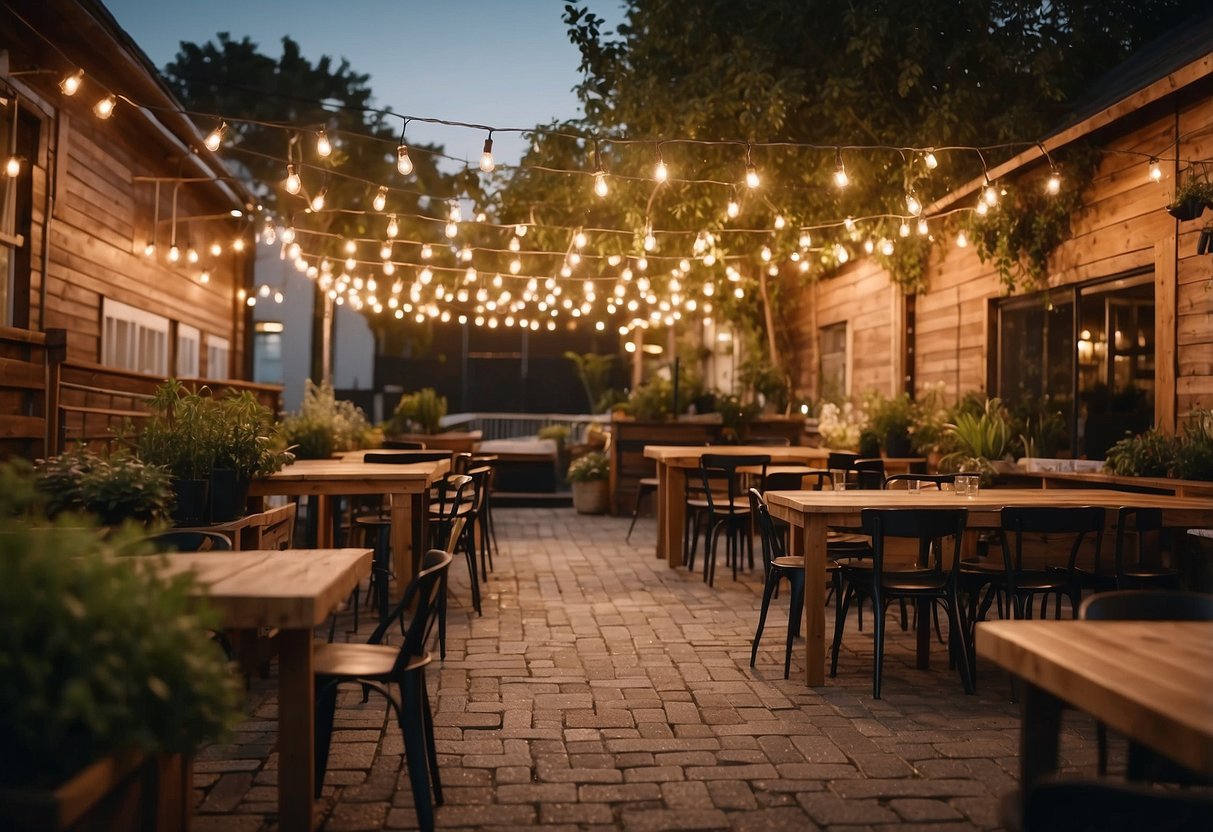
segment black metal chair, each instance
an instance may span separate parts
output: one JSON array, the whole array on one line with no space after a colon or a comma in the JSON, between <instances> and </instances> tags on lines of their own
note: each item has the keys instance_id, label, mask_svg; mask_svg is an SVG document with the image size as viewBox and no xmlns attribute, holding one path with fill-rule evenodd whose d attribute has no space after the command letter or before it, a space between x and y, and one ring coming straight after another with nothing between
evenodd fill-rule
<instances>
[{"instance_id":1,"label":"black metal chair","mask_svg":"<svg viewBox=\"0 0 1213 832\"><path fill-rule=\"evenodd\" d=\"M880 458L855 459L850 469L855 472L857 487L862 490L883 490L885 483L885 473L884 460Z\"/></svg>"},{"instance_id":2,"label":"black metal chair","mask_svg":"<svg viewBox=\"0 0 1213 832\"><path fill-rule=\"evenodd\" d=\"M827 456L827 469L849 470L853 468L855 461L860 458L859 454L853 452L841 451L830 451Z\"/></svg>"},{"instance_id":3,"label":"black metal chair","mask_svg":"<svg viewBox=\"0 0 1213 832\"><path fill-rule=\"evenodd\" d=\"M645 477L638 480L637 487L636 498L627 534L625 537L625 542L629 542L638 518L643 501L646 497L657 493L659 483L657 477Z\"/></svg>"},{"instance_id":4,"label":"black metal chair","mask_svg":"<svg viewBox=\"0 0 1213 832\"><path fill-rule=\"evenodd\" d=\"M904 482L908 485L914 482L919 483L920 487L924 486L941 491L943 484L954 484L956 474L928 474L906 473L886 476L884 482L885 490L897 490L898 484Z\"/></svg>"},{"instance_id":5,"label":"black metal chair","mask_svg":"<svg viewBox=\"0 0 1213 832\"><path fill-rule=\"evenodd\" d=\"M1173 590L1123 590L1098 593L1084 600L1079 610L1079 617L1088 620L1111 621L1121 620L1142 621L1213 621L1213 595ZM1183 770L1141 745L1130 740L1127 771L1129 779L1152 779L1193 784L1206 782L1198 778L1194 779ZM1097 725L1098 770L1101 775L1107 773L1107 727L1100 721Z\"/></svg>"},{"instance_id":6,"label":"black metal chair","mask_svg":"<svg viewBox=\"0 0 1213 832\"><path fill-rule=\"evenodd\" d=\"M967 521L967 509L864 509L861 514L863 532L871 537L873 552L870 564L859 568L843 565L841 571L844 592L836 618L830 675L836 677L838 659L848 606L858 595L866 595L872 602L874 613L874 645L873 698L880 699L883 666L886 607L893 600L940 603L947 611L950 625L951 655L957 660L965 693L973 693L973 684L967 640L958 594L958 577L962 539ZM886 543L891 538L913 539L918 543L917 568L893 569L886 566ZM952 563L945 568L943 540L953 538Z\"/></svg>"},{"instance_id":7,"label":"black metal chair","mask_svg":"<svg viewBox=\"0 0 1213 832\"><path fill-rule=\"evenodd\" d=\"M479 572L476 561L476 550L474 536L475 506L474 478L467 474L451 474L435 483L436 498L432 500L429 513L430 547L453 550L463 548L470 576L473 607L478 616L482 615ZM465 520L464 525L456 529L455 522L459 517Z\"/></svg>"},{"instance_id":8,"label":"black metal chair","mask_svg":"<svg viewBox=\"0 0 1213 832\"><path fill-rule=\"evenodd\" d=\"M1126 505L1118 510L1114 563L1116 588L1121 590L1132 589L1163 589L1178 590L1180 585L1178 571L1161 565L1161 539L1164 529L1162 511L1156 508L1140 508ZM1136 537L1136 549L1135 560L1129 561L1130 539ZM1147 563L1145 556L1148 550L1152 550L1155 562Z\"/></svg>"},{"instance_id":9,"label":"black metal chair","mask_svg":"<svg viewBox=\"0 0 1213 832\"><path fill-rule=\"evenodd\" d=\"M403 735L406 760L419 827L424 830L434 829L434 805L443 803L433 725L424 671L433 658L426 647L452 555L440 550L430 550L421 560L421 568L388 619L380 623L366 644L320 644L315 647L313 661L315 696L315 797L320 796L325 776L333 728L338 686L344 683L358 683L383 695L395 713ZM402 644L399 648L381 643L389 627L411 608L413 612ZM392 695L392 684L399 690L399 697Z\"/></svg>"},{"instance_id":10,"label":"black metal chair","mask_svg":"<svg viewBox=\"0 0 1213 832\"><path fill-rule=\"evenodd\" d=\"M726 560L730 562L736 579L743 546L747 551L752 568L753 562L753 547L749 524L750 518L749 502L742 484L739 468L761 468L757 480L761 488L770 456L765 454L745 455L705 454L700 457L699 471L705 499L707 503L710 527L705 542L704 580L711 586L714 581L718 537L724 533L726 541Z\"/></svg>"},{"instance_id":11,"label":"black metal chair","mask_svg":"<svg viewBox=\"0 0 1213 832\"><path fill-rule=\"evenodd\" d=\"M148 538L159 552L185 552L228 551L232 550L232 545L230 540L227 536L217 532L198 531L170 530L153 535Z\"/></svg>"},{"instance_id":12,"label":"black metal chair","mask_svg":"<svg viewBox=\"0 0 1213 832\"><path fill-rule=\"evenodd\" d=\"M759 532L764 568L764 589L759 619L753 641L750 662L751 667L755 666L758 647L765 624L771 600L782 580L787 579L791 588L791 599L785 647L784 678L789 678L793 640L800 632L800 620L802 615L805 586L804 558L786 556L781 535L776 528L765 501L758 489L750 488L748 492L750 507Z\"/></svg>"}]
</instances>

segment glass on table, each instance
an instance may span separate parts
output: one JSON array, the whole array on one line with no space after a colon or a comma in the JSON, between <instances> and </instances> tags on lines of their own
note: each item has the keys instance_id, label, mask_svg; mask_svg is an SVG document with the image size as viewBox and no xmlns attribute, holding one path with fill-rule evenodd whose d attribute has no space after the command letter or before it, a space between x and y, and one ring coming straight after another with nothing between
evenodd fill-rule
<instances>
[{"instance_id":1,"label":"glass on table","mask_svg":"<svg viewBox=\"0 0 1213 832\"><path fill-rule=\"evenodd\" d=\"M830 469L829 473L832 484L835 491L845 491L847 486L848 471L844 469Z\"/></svg>"}]
</instances>

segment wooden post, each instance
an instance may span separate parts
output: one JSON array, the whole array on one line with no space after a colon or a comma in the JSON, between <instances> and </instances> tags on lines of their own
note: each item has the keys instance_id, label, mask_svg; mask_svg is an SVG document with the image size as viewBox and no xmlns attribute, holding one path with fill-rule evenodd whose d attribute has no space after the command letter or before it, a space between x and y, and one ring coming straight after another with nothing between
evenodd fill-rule
<instances>
[{"instance_id":1,"label":"wooden post","mask_svg":"<svg viewBox=\"0 0 1213 832\"><path fill-rule=\"evenodd\" d=\"M1155 364L1154 425L1168 435L1176 432L1177 411L1177 283L1178 279L1177 258L1177 221L1172 224L1172 233L1156 243L1154 248L1155 304Z\"/></svg>"},{"instance_id":2,"label":"wooden post","mask_svg":"<svg viewBox=\"0 0 1213 832\"><path fill-rule=\"evenodd\" d=\"M61 367L67 356L66 329L52 329L46 331L45 351L46 381L44 406L45 410L46 430L44 451L48 457L62 453L64 441L64 429L60 407L60 395Z\"/></svg>"}]
</instances>

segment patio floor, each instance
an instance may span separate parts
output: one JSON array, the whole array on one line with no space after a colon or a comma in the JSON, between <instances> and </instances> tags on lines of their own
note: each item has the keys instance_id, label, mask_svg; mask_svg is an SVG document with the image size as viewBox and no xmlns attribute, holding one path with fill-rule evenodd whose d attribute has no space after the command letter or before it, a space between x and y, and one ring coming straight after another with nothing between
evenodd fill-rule
<instances>
[{"instance_id":1,"label":"patio floor","mask_svg":"<svg viewBox=\"0 0 1213 832\"><path fill-rule=\"evenodd\" d=\"M761 581L751 572L735 583L721 563L714 589L683 569L671 570L653 557L655 522L643 519L626 545L627 518L585 517L566 509L499 509L496 514L500 549L484 595L484 617L471 615L467 575L460 559L453 565L447 660L433 665L428 676L446 804L436 811L442 829L695 829L775 830L899 828L998 828L998 799L1017 785L1018 707L1010 701L1009 676L981 663L978 694L966 697L939 644L933 645L932 671L915 670L913 633L889 627L882 701L871 699L871 627L858 633L851 615L837 677L816 691L803 685L803 642L796 643L791 680L781 678L788 592L774 600L756 669L747 665L761 598ZM399 731L380 698L363 705L353 688L340 700L322 812L325 830L405 829L416 827ZM255 680L249 695L249 718L238 727L232 744L203 748L195 762L196 831L275 828L277 756L275 682ZM1083 715L1069 714L1060 751L1067 765L1094 772L1094 722ZM353 621L347 613L339 619L339 636L358 641L371 631L364 616L361 635L347 632ZM832 632L833 606L827 608L827 632Z\"/></svg>"}]
</instances>

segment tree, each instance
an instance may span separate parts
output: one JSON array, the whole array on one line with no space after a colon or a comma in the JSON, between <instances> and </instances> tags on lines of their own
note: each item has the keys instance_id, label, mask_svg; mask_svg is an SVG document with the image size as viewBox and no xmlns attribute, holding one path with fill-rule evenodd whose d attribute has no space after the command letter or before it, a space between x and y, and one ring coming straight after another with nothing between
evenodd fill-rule
<instances>
[{"instance_id":1,"label":"tree","mask_svg":"<svg viewBox=\"0 0 1213 832\"><path fill-rule=\"evenodd\" d=\"M276 58L266 55L247 37L235 41L228 33L219 33L215 40L200 45L183 41L175 58L163 70L169 85L190 111L233 119L220 154L242 175L267 208L293 224L307 251L344 261L341 239L367 238L386 241L387 213L398 213L401 239L420 239L432 224L411 220L409 215L438 216L441 203L430 196L457 193L457 178L442 174L436 164L441 148L425 145L409 147L414 170L406 177L396 170L396 150L402 123L374 107L368 75L353 71L348 61L323 56L314 64L301 54L298 44L288 36L282 39L282 54ZM318 329L323 323L322 287L315 283L312 377L321 378ZM294 196L285 189L288 159L293 160L303 185ZM323 128L334 148L327 159L316 154L317 132ZM322 188L326 189L326 207L338 209L311 213L308 202ZM384 213L370 210L380 184L390 188ZM216 127L217 118L195 116L205 133ZM369 317L380 337L386 324L382 316ZM377 253L359 251L359 260L377 257Z\"/></svg>"},{"instance_id":2,"label":"tree","mask_svg":"<svg viewBox=\"0 0 1213 832\"><path fill-rule=\"evenodd\" d=\"M1023 2L1014 0L956 3L939 0L809 0L626 0L624 22L612 33L586 7L565 6L570 38L581 51L583 119L553 128L585 138L540 135L527 164L587 172L579 182L523 171L511 182L501 206L504 214L578 218L575 222L637 229L635 237L595 236L591 244L604 253L637 253L645 225L686 234L659 235L651 261L664 254L691 258L692 270L676 276L680 285L758 286L758 290L714 295L720 313L745 319L769 336L770 363L780 366L780 325L768 302L788 275L767 282L769 262L802 261L796 273L811 277L829 271L866 240L895 242L892 266L912 282L927 248L917 236L902 241L899 228L911 195L923 205L1042 137L1095 80L1142 45L1204 6L1197 0ZM937 170L911 147L1004 146L987 152L939 149ZM610 196L595 201L587 176L600 167L608 173ZM692 240L705 229L714 232L706 261L692 259ZM751 146L772 140L821 145L818 149ZM730 284L720 276L726 262L748 279ZM742 182L749 163L762 180L753 191ZM831 183L840 164L852 183L843 189ZM658 158L669 168L669 182L654 182ZM729 199L741 205L737 219L724 214ZM871 218L853 226L844 217ZM809 240L798 229L815 226Z\"/></svg>"}]
</instances>

